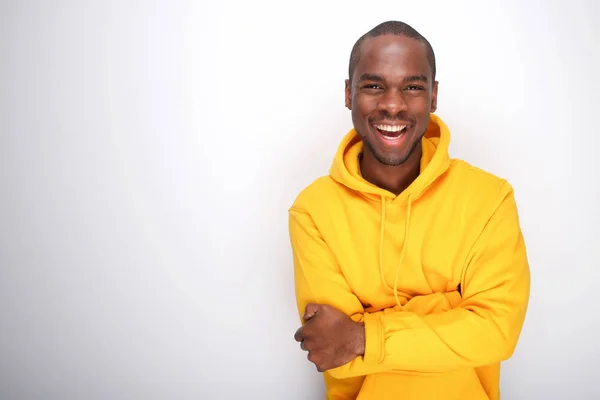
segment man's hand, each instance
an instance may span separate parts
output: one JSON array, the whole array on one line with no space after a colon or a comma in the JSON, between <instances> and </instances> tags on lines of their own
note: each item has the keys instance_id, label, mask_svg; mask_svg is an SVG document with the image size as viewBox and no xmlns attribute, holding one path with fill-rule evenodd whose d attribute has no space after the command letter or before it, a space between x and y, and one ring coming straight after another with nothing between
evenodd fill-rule
<instances>
[{"instance_id":1,"label":"man's hand","mask_svg":"<svg viewBox=\"0 0 600 400\"><path fill-rule=\"evenodd\" d=\"M365 340L364 324L355 322L342 312L328 305L307 304L303 318L307 322L296 332L294 337L296 341L301 342L301 348L308 352L308 359L316 365L318 371L321 372L341 366L364 354Z\"/></svg>"}]
</instances>

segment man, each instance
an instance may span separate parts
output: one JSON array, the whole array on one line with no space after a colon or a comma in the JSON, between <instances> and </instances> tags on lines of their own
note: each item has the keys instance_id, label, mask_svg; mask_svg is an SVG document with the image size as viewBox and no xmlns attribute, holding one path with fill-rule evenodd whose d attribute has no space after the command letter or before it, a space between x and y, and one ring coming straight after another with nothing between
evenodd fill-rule
<instances>
[{"instance_id":1,"label":"man","mask_svg":"<svg viewBox=\"0 0 600 400\"><path fill-rule=\"evenodd\" d=\"M427 40L407 24L392 21L379 25L359 39L352 50L345 90L346 107L351 110L354 128L342 139L328 176L321 177L300 193L289 212L289 227L294 263L297 306L303 323L294 336L318 370L324 372L327 399L459 399L464 400L499 399L500 363L514 353L526 314L530 284L530 273L512 186L504 180L448 156L449 129L435 113L438 93L434 52Z\"/></svg>"}]
</instances>

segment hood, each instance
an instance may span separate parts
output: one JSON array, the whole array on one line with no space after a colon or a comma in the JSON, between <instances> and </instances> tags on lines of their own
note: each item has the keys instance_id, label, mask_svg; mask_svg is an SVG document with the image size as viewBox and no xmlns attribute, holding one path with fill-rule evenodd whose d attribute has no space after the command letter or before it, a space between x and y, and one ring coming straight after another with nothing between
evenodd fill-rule
<instances>
[{"instance_id":1,"label":"hood","mask_svg":"<svg viewBox=\"0 0 600 400\"><path fill-rule=\"evenodd\" d=\"M338 147L333 163L330 169L330 175L334 180L350 189L360 192L365 195L379 201L383 198L395 199L395 202L404 203L409 197L414 201L442 174L448 169L450 160L448 150L450 138L450 133L444 122L434 114L430 114L430 120L425 134L422 140L423 155L421 160L420 175L408 188L397 196L386 190L378 187L363 178L360 171L359 157L363 150L363 143L354 128L348 132Z\"/></svg>"}]
</instances>

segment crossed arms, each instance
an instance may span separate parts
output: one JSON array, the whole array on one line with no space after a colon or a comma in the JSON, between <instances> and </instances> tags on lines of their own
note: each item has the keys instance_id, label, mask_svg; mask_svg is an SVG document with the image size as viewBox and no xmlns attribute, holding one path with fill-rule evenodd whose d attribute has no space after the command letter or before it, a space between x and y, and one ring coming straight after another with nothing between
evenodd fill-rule
<instances>
[{"instance_id":1,"label":"crossed arms","mask_svg":"<svg viewBox=\"0 0 600 400\"><path fill-rule=\"evenodd\" d=\"M335 361L330 357L319 369L327 372L332 378L341 379L394 371L421 373L439 373L459 368L485 366L508 359L514 351L523 325L529 299L530 275L525 246L519 222L513 193L511 189L500 203L471 249L461 277L462 293L435 293L410 299L406 304L371 313L365 311L361 303L347 283L334 256L323 239L309 213L301 209L291 208L289 225L294 261L297 306L304 323L296 335L296 339L304 339L306 327L316 326L308 331L315 342L321 337L327 338L327 332L333 323L340 323L341 317L330 309L336 310L347 317L342 326L350 327L348 320L362 327L362 345L335 342L324 346L315 344L315 357L309 352L309 356L318 359L333 347L346 350ZM355 341L361 339L360 329L348 338L340 337L339 341ZM320 307L325 307L326 312L313 312ZM320 323L313 322L325 315Z\"/></svg>"}]
</instances>

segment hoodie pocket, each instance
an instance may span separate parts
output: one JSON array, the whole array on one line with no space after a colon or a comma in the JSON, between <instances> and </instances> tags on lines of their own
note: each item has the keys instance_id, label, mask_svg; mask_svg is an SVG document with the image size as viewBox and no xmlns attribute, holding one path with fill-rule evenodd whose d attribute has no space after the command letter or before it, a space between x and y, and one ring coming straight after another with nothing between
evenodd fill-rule
<instances>
[{"instance_id":1,"label":"hoodie pocket","mask_svg":"<svg viewBox=\"0 0 600 400\"><path fill-rule=\"evenodd\" d=\"M441 399L448 400L489 400L489 397L483 388L476 372L471 367L439 374L420 374L389 373L374 374L366 377L357 400L437 400Z\"/></svg>"}]
</instances>

